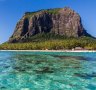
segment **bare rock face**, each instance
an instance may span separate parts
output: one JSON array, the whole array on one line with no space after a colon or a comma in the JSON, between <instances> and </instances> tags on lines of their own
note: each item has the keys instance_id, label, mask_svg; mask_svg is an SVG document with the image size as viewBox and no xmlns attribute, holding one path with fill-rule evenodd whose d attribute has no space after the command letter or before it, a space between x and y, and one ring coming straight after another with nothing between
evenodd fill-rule
<instances>
[{"instance_id":1,"label":"bare rock face","mask_svg":"<svg viewBox=\"0 0 96 90\"><path fill-rule=\"evenodd\" d=\"M82 25L80 16L73 10L70 10L72 9L66 7L66 8L53 9L43 10L36 12L31 12L33 13L29 12L25 13L25 14L22 18L17 24L14 32L12 36L10 37L9 42L18 42L20 40L27 38L31 36L33 36L37 34L44 33L52 33L62 35L69 37L79 37L83 35L85 35L85 31Z\"/></svg>"}]
</instances>

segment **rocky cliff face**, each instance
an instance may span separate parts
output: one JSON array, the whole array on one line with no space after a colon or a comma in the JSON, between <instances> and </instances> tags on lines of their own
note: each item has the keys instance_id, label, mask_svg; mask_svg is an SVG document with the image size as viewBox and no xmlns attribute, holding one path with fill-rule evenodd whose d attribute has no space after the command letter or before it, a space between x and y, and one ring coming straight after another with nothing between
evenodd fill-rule
<instances>
[{"instance_id":1,"label":"rocky cliff face","mask_svg":"<svg viewBox=\"0 0 96 90\"><path fill-rule=\"evenodd\" d=\"M66 7L66 8L55 9L43 10L36 12L31 12L33 13L29 12L25 13L25 14L22 18L17 24L14 32L12 36L10 37L9 42L18 42L20 40L24 39L28 37L33 36L40 33L52 33L62 35L69 37L79 37L83 35L85 35L86 32L85 32L81 22L81 18L80 18L79 14L77 14L74 10L70 10L72 9Z\"/></svg>"}]
</instances>

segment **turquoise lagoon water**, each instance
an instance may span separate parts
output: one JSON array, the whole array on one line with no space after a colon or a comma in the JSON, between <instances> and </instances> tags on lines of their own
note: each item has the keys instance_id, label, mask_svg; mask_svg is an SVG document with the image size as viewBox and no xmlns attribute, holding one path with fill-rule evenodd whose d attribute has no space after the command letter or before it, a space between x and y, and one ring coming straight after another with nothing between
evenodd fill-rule
<instances>
[{"instance_id":1,"label":"turquoise lagoon water","mask_svg":"<svg viewBox=\"0 0 96 90\"><path fill-rule=\"evenodd\" d=\"M0 90L96 90L96 53L90 53L86 52L80 53L74 53L68 52L70 53L64 52L17 52L1 51L0 54Z\"/></svg>"}]
</instances>

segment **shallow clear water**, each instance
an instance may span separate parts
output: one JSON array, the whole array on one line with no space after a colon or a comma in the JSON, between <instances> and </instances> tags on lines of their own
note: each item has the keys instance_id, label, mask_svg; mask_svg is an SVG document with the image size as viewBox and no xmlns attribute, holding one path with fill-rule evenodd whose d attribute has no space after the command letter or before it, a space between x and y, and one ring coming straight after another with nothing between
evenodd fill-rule
<instances>
[{"instance_id":1,"label":"shallow clear water","mask_svg":"<svg viewBox=\"0 0 96 90\"><path fill-rule=\"evenodd\" d=\"M3 52L4 51L0 52L0 90L96 90L96 53L75 53L53 52L7 52L9 51Z\"/></svg>"}]
</instances>

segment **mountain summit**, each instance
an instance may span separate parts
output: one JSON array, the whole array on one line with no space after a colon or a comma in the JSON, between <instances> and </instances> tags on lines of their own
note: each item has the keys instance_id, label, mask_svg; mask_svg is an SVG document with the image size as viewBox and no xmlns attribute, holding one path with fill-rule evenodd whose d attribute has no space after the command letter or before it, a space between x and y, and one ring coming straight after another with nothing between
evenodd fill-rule
<instances>
[{"instance_id":1,"label":"mountain summit","mask_svg":"<svg viewBox=\"0 0 96 90\"><path fill-rule=\"evenodd\" d=\"M63 8L51 9L36 11L38 12L26 12L24 15L17 24L14 32L12 36L10 37L9 42L18 42L30 37L34 36L35 35L44 33L47 34L45 33L50 33L63 36L72 37L77 37L84 36L88 35L86 31L84 29L82 24L81 19L78 13L77 13L73 10L67 7Z\"/></svg>"}]
</instances>

